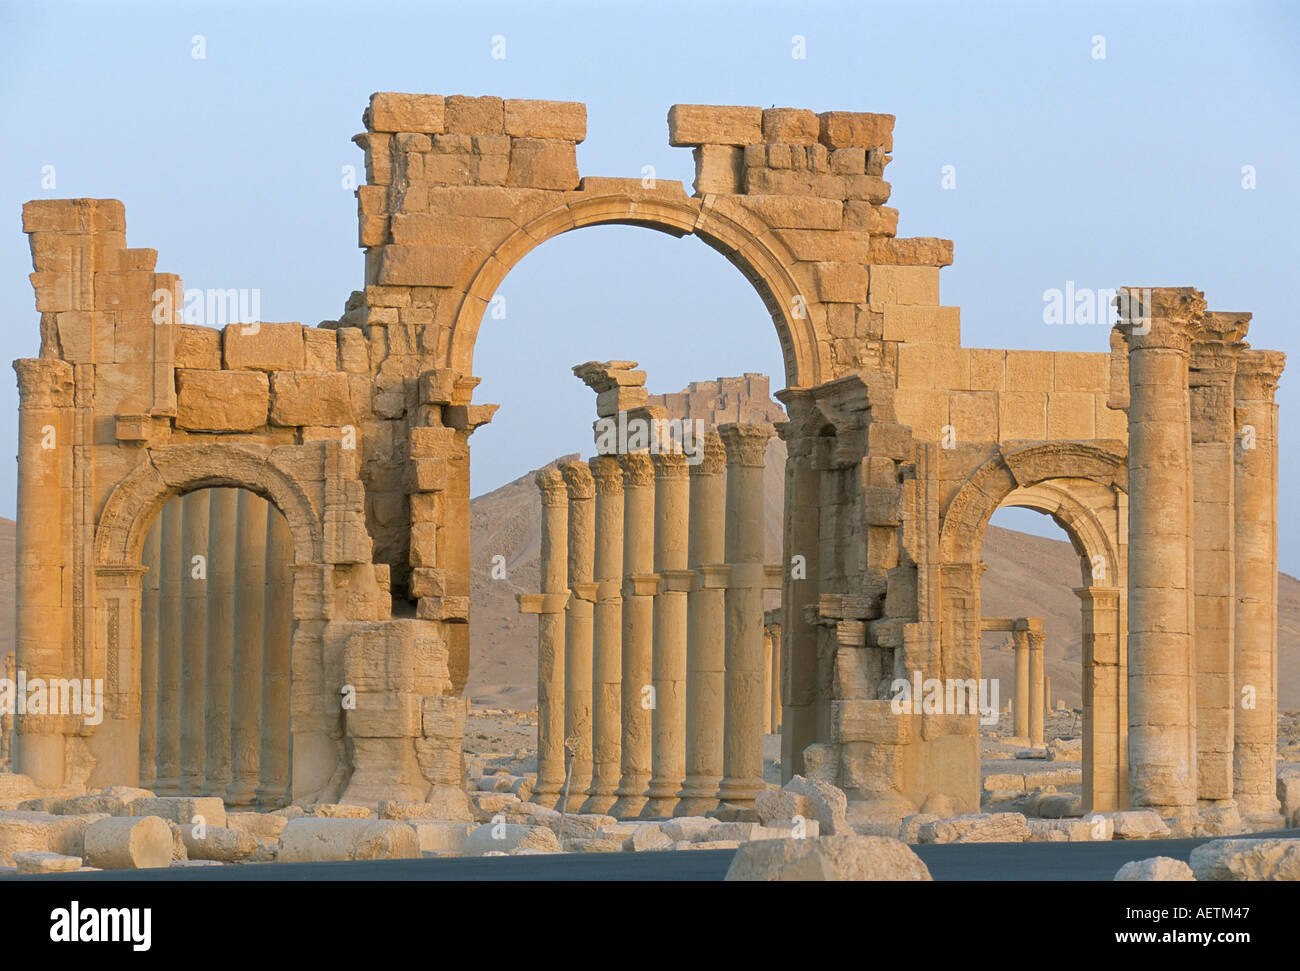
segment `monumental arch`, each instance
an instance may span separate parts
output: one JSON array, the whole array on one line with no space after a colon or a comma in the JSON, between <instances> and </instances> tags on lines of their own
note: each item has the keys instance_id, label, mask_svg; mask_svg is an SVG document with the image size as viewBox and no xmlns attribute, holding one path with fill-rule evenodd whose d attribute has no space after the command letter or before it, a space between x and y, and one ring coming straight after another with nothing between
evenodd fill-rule
<instances>
[{"instance_id":1,"label":"monumental arch","mask_svg":"<svg viewBox=\"0 0 1300 971\"><path fill-rule=\"evenodd\" d=\"M1276 655L1276 387L1283 356L1244 343L1249 314L1213 313L1190 287L1132 291L1108 346L1091 353L964 348L958 309L940 304L939 271L954 258L950 241L897 237L898 211L888 207L893 116L853 112L677 105L668 112L669 144L693 149L695 183L580 176L574 149L586 136L585 106L575 103L387 93L373 95L360 136L368 181L357 190L365 282L336 322L230 324L221 330L184 324L178 276L156 270L157 252L126 247L124 207L114 200L42 200L25 205L42 339L39 358L16 362L20 392L17 665L32 677L105 677L107 717L96 727L62 714L19 717L15 766L49 788L139 780L142 556L147 533L169 498L216 486L260 495L283 516L292 539L291 797L300 801L423 797L431 786L460 784L469 615L469 437L495 410L474 400L473 351L480 323L498 284L523 255L555 234L612 222L701 237L742 271L766 303L785 354L786 536L783 608L780 629L783 771L831 778L855 799L916 808L935 795L966 811L978 808L978 741L975 715L893 713L888 690L893 677L979 678L980 536L998 505L1025 505L1055 516L1080 551L1090 806L1146 805L1179 816L1203 801L1237 799L1250 814L1270 815ZM1260 703L1247 713L1233 705L1245 671Z\"/></svg>"}]
</instances>

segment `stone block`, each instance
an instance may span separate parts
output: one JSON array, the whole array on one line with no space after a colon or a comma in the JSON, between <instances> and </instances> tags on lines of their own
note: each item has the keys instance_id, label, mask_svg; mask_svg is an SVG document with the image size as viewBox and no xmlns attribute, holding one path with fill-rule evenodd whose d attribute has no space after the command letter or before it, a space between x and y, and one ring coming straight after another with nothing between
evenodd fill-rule
<instances>
[{"instance_id":1,"label":"stone block","mask_svg":"<svg viewBox=\"0 0 1300 971\"><path fill-rule=\"evenodd\" d=\"M252 431L266 425L270 404L268 374L258 371L177 370L177 427L193 431L224 432Z\"/></svg>"},{"instance_id":2,"label":"stone block","mask_svg":"<svg viewBox=\"0 0 1300 971\"><path fill-rule=\"evenodd\" d=\"M359 420L351 398L348 376L341 372L280 371L271 373L270 386L270 424L288 427L303 426L317 426L338 427L354 423Z\"/></svg>"},{"instance_id":3,"label":"stone block","mask_svg":"<svg viewBox=\"0 0 1300 971\"><path fill-rule=\"evenodd\" d=\"M892 133L895 121L895 115L840 111L830 111L819 114L819 142L830 149L851 147L880 148L887 152L892 151L893 144Z\"/></svg>"},{"instance_id":4,"label":"stone block","mask_svg":"<svg viewBox=\"0 0 1300 971\"><path fill-rule=\"evenodd\" d=\"M693 154L696 171L693 190L697 195L714 194L735 194L743 191L744 170L742 149L734 146L709 144L694 147Z\"/></svg>"},{"instance_id":5,"label":"stone block","mask_svg":"<svg viewBox=\"0 0 1300 971\"><path fill-rule=\"evenodd\" d=\"M1188 863L1178 859L1160 856L1125 863L1114 875L1114 881L1195 881L1196 877Z\"/></svg>"},{"instance_id":6,"label":"stone block","mask_svg":"<svg viewBox=\"0 0 1300 971\"><path fill-rule=\"evenodd\" d=\"M410 132L441 133L444 129L445 102L443 95L380 92L372 95L369 110L369 129L378 132Z\"/></svg>"},{"instance_id":7,"label":"stone block","mask_svg":"<svg viewBox=\"0 0 1300 971\"><path fill-rule=\"evenodd\" d=\"M527 138L515 138L512 142L509 169L506 184L513 187L559 190L572 190L578 188L579 178L574 143L558 140Z\"/></svg>"},{"instance_id":8,"label":"stone block","mask_svg":"<svg viewBox=\"0 0 1300 971\"><path fill-rule=\"evenodd\" d=\"M897 305L888 305L883 309L884 321L883 340L916 343L926 342L953 345L960 345L960 310L956 307Z\"/></svg>"},{"instance_id":9,"label":"stone block","mask_svg":"<svg viewBox=\"0 0 1300 971\"><path fill-rule=\"evenodd\" d=\"M303 369L305 362L305 351L302 325L298 323L236 323L225 326L223 333L224 366L228 369L249 369L266 371Z\"/></svg>"},{"instance_id":10,"label":"stone block","mask_svg":"<svg viewBox=\"0 0 1300 971\"><path fill-rule=\"evenodd\" d=\"M507 852L524 849L539 850L546 853L558 853L563 852L560 842L552 830L544 826L531 826L519 824L489 822L472 830L466 838L461 852L464 857L484 856L491 852Z\"/></svg>"},{"instance_id":11,"label":"stone block","mask_svg":"<svg viewBox=\"0 0 1300 971\"><path fill-rule=\"evenodd\" d=\"M1190 866L1197 881L1300 881L1300 839L1226 839L1212 841L1194 848L1190 855Z\"/></svg>"},{"instance_id":12,"label":"stone block","mask_svg":"<svg viewBox=\"0 0 1300 971\"><path fill-rule=\"evenodd\" d=\"M818 141L820 124L817 115L812 110L789 108L770 108L762 111L761 118L761 128L763 140L769 143L782 143L798 145L815 145Z\"/></svg>"},{"instance_id":13,"label":"stone block","mask_svg":"<svg viewBox=\"0 0 1300 971\"><path fill-rule=\"evenodd\" d=\"M744 146L762 142L762 109L757 107L697 105L678 104L671 107L668 114L669 144L673 146L691 146L709 144Z\"/></svg>"},{"instance_id":14,"label":"stone block","mask_svg":"<svg viewBox=\"0 0 1300 971\"><path fill-rule=\"evenodd\" d=\"M505 99L504 104L504 130L506 135L529 138L560 139L581 143L585 138L587 120L585 103L538 100Z\"/></svg>"},{"instance_id":15,"label":"stone block","mask_svg":"<svg viewBox=\"0 0 1300 971\"><path fill-rule=\"evenodd\" d=\"M72 872L81 868L83 858L41 851L20 851L13 854L14 864L18 874L34 874Z\"/></svg>"},{"instance_id":16,"label":"stone block","mask_svg":"<svg viewBox=\"0 0 1300 971\"><path fill-rule=\"evenodd\" d=\"M148 815L141 817L110 817L98 820L86 828L84 839L85 858L87 865L101 869L149 869L169 866L172 860L172 833L165 820L157 816Z\"/></svg>"},{"instance_id":17,"label":"stone block","mask_svg":"<svg viewBox=\"0 0 1300 971\"><path fill-rule=\"evenodd\" d=\"M380 285L397 286L444 287L454 286L474 251L467 247L446 246L401 245L385 245L380 252L377 280Z\"/></svg>"},{"instance_id":18,"label":"stone block","mask_svg":"<svg viewBox=\"0 0 1300 971\"><path fill-rule=\"evenodd\" d=\"M337 331L323 328L304 328L304 347L305 369L312 371L336 371L339 367L339 359L337 337Z\"/></svg>"},{"instance_id":19,"label":"stone block","mask_svg":"<svg viewBox=\"0 0 1300 971\"><path fill-rule=\"evenodd\" d=\"M1024 842L1029 839L1030 832L1026 818L1018 813L960 815L921 826L919 835L921 843L995 843Z\"/></svg>"},{"instance_id":20,"label":"stone block","mask_svg":"<svg viewBox=\"0 0 1300 971\"><path fill-rule=\"evenodd\" d=\"M444 118L445 130L450 133L474 135L496 135L505 133L505 119L503 99L491 96L475 97L457 95L444 98Z\"/></svg>"},{"instance_id":21,"label":"stone block","mask_svg":"<svg viewBox=\"0 0 1300 971\"><path fill-rule=\"evenodd\" d=\"M393 820L348 819L310 817L289 820L280 837L277 861L282 863L347 860L419 859L420 855L419 839L415 830L404 822Z\"/></svg>"},{"instance_id":22,"label":"stone block","mask_svg":"<svg viewBox=\"0 0 1300 971\"><path fill-rule=\"evenodd\" d=\"M1043 392L1003 392L999 397L999 437L1001 441L1020 440L1044 440L1047 436L1047 394Z\"/></svg>"},{"instance_id":23,"label":"stone block","mask_svg":"<svg viewBox=\"0 0 1300 971\"><path fill-rule=\"evenodd\" d=\"M226 815L223 800L217 797L198 797L176 796L145 798L136 800L131 803L131 814L138 817L147 816L155 816L183 825L192 825L200 819L207 827L224 827L226 823Z\"/></svg>"},{"instance_id":24,"label":"stone block","mask_svg":"<svg viewBox=\"0 0 1300 971\"><path fill-rule=\"evenodd\" d=\"M178 369L221 370L222 365L221 332L213 328L196 326L183 325L176 328L176 339L173 352L174 366Z\"/></svg>"},{"instance_id":25,"label":"stone block","mask_svg":"<svg viewBox=\"0 0 1300 971\"><path fill-rule=\"evenodd\" d=\"M810 839L766 840L741 844L724 879L730 881L927 881L932 879L927 867L904 842L884 837L848 834Z\"/></svg>"}]
</instances>

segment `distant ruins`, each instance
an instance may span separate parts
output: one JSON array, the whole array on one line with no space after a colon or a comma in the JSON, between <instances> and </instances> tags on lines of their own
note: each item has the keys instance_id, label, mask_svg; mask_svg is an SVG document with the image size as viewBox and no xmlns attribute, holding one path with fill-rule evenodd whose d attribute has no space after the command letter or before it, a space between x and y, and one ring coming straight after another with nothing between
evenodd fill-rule
<instances>
[{"instance_id":1,"label":"distant ruins","mask_svg":"<svg viewBox=\"0 0 1300 971\"><path fill-rule=\"evenodd\" d=\"M579 176L574 148L587 134L582 104L409 94L375 94L364 116L367 183L357 190L366 284L336 323L235 323L217 331L182 321L154 250L127 248L120 201L80 199L28 202L23 211L42 335L39 358L18 360L17 666L28 678L104 678L106 717L97 727L64 712L17 716L14 767L51 791L137 783L189 765L189 786L214 784L206 778L206 714L247 738L252 702L221 709L227 652L178 641L141 653L146 537L170 502L212 487L246 490L277 509L285 524L291 594L265 601L277 625L292 632L288 655L247 646L245 677L288 710L269 750L274 768L258 778L266 799L374 804L377 799L424 799L432 788L461 785L469 610L469 438L495 407L474 403L473 352L484 311L510 268L557 234L600 223L698 235L746 275L768 308L784 353L787 457L780 631L783 772L821 775L859 803L915 809L940 799L959 812L979 809L978 714L895 715L887 687L895 677L980 678L982 534L999 505L1027 506L1053 515L1081 558L1078 593L1084 618L1084 807L1150 807L1173 819L1234 799L1245 817L1275 816L1277 410L1283 355L1244 343L1250 314L1211 312L1191 287L1121 291L1121 318L1108 347L1092 354L963 348L957 308L939 305L939 270L953 261L949 240L897 238L898 211L887 206L893 116L852 112L676 105L668 113L670 145L691 147L697 166L692 195L678 182ZM680 672L690 557L656 542L658 470L638 453L557 471L544 487L572 508L576 500L600 518L603 486L625 490L618 526L633 557L616 564L593 545L591 574L547 569L540 596L550 612L590 613L601 630L599 589L618 590L645 678L671 653ZM707 588L746 607L734 641L744 672L753 673L763 648L761 598L768 576L751 549L711 552L699 565L733 564ZM663 796L655 784L690 769L687 730L639 735L635 772L619 772L628 812ZM213 540L236 542L242 515L215 501L180 505L179 525L161 529L160 562L188 563L191 504ZM759 731L764 680L725 670L727 703L742 713L746 731ZM720 790L703 798L741 806L754 795L752 750L731 753ZM740 422L724 432L715 467L751 477L756 443ZM672 713L686 723L719 717L715 693L691 693ZM670 475L674 516L692 505L689 473ZM596 765L613 736L598 700ZM702 506L711 517L733 506L730 490ZM556 513L550 535L565 537L573 554L572 525ZM740 518L753 515L746 489L735 489Z\"/></svg>"}]
</instances>

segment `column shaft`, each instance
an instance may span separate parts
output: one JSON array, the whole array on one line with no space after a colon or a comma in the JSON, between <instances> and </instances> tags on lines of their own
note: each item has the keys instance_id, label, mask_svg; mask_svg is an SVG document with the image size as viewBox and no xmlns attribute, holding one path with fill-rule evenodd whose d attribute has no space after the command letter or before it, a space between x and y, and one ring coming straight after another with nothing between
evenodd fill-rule
<instances>
[{"instance_id":1,"label":"column shaft","mask_svg":"<svg viewBox=\"0 0 1300 971\"><path fill-rule=\"evenodd\" d=\"M1277 620L1278 427L1274 394L1286 357L1276 351L1246 350L1241 355L1235 383L1237 442L1234 470L1235 494L1235 708L1233 773L1235 795L1242 815L1273 818L1279 814L1276 792L1278 627Z\"/></svg>"},{"instance_id":2,"label":"column shaft","mask_svg":"<svg viewBox=\"0 0 1300 971\"><path fill-rule=\"evenodd\" d=\"M568 527L567 550L569 599L565 621L565 737L574 747L569 773L567 810L576 812L587 799L592 783L592 723L594 608L597 593L594 578L594 559L596 544L595 485L588 463L579 461L566 463L559 468L567 490Z\"/></svg>"},{"instance_id":3,"label":"column shaft","mask_svg":"<svg viewBox=\"0 0 1300 971\"><path fill-rule=\"evenodd\" d=\"M686 457L677 451L662 451L651 457L654 465L654 572L660 577L653 608L653 665L654 707L652 713L652 774L642 815L649 817L672 816L686 772L685 755L687 663L687 601L691 575L687 571L688 554L689 482Z\"/></svg>"},{"instance_id":4,"label":"column shaft","mask_svg":"<svg viewBox=\"0 0 1300 971\"><path fill-rule=\"evenodd\" d=\"M156 765L155 792L159 795L175 795L179 793L181 749L181 681L182 671L181 628L182 606L181 592L182 576L186 566L182 537L182 499L176 498L166 504L161 513L158 631Z\"/></svg>"},{"instance_id":5,"label":"column shaft","mask_svg":"<svg viewBox=\"0 0 1300 971\"><path fill-rule=\"evenodd\" d=\"M156 519L145 539L142 561L147 571L142 580L141 634L141 721L139 750L140 754L140 787L152 789L155 783L156 765L158 674L158 619L161 558L160 534L162 524Z\"/></svg>"},{"instance_id":6,"label":"column shaft","mask_svg":"<svg viewBox=\"0 0 1300 971\"><path fill-rule=\"evenodd\" d=\"M292 583L293 541L287 522L277 508L270 507L267 514L266 537L266 577L263 638L261 717L261 737L258 787L255 796L256 805L267 809L280 807L288 802L290 782L290 653L293 628L292 605Z\"/></svg>"},{"instance_id":7,"label":"column shaft","mask_svg":"<svg viewBox=\"0 0 1300 971\"><path fill-rule=\"evenodd\" d=\"M1028 630L1012 630L1014 649L1014 666L1015 678L1013 708L1014 735L1018 738L1028 740L1030 735L1029 723L1030 703L1030 678L1028 640Z\"/></svg>"},{"instance_id":8,"label":"column shaft","mask_svg":"<svg viewBox=\"0 0 1300 971\"><path fill-rule=\"evenodd\" d=\"M206 753L205 716L205 686L210 508L210 490L205 489L185 494L181 501L183 556L181 586L182 605L181 626L181 751L180 787L182 794L198 794L203 789Z\"/></svg>"},{"instance_id":9,"label":"column shaft","mask_svg":"<svg viewBox=\"0 0 1300 971\"><path fill-rule=\"evenodd\" d=\"M231 722L232 664L234 637L236 535L238 526L239 490L231 488L211 489L209 530L207 659L206 668L206 755L204 795L224 797L231 781Z\"/></svg>"},{"instance_id":10,"label":"column shaft","mask_svg":"<svg viewBox=\"0 0 1300 971\"><path fill-rule=\"evenodd\" d=\"M718 428L727 451L726 523L725 540L728 583L724 597L726 620L725 647L724 775L719 792L720 799L735 809L750 811L755 794L763 787L762 730L763 684L763 593L765 582L764 462L770 429L763 425L727 424Z\"/></svg>"},{"instance_id":11,"label":"column shaft","mask_svg":"<svg viewBox=\"0 0 1300 971\"><path fill-rule=\"evenodd\" d=\"M253 802L259 778L261 731L262 670L266 579L266 528L269 506L265 499L241 489L238 496L235 568L235 601L231 704L231 757L232 779L225 799L230 805L247 806Z\"/></svg>"},{"instance_id":12,"label":"column shaft","mask_svg":"<svg viewBox=\"0 0 1300 971\"><path fill-rule=\"evenodd\" d=\"M651 693L653 673L653 593L657 580L654 573L654 473L649 454L633 453L618 456L624 477L624 555L622 617L622 680L621 703L622 719L621 778L615 794L619 797L609 811L620 818L638 815L645 804L651 769L652 731Z\"/></svg>"},{"instance_id":13,"label":"column shaft","mask_svg":"<svg viewBox=\"0 0 1300 971\"><path fill-rule=\"evenodd\" d=\"M597 584L593 626L592 745L593 769L588 798L581 807L583 813L604 813L613 805L621 771L622 636L621 632L624 504L622 473L616 457L599 455L588 462L595 486L595 523L594 579Z\"/></svg>"},{"instance_id":14,"label":"column shaft","mask_svg":"<svg viewBox=\"0 0 1300 971\"><path fill-rule=\"evenodd\" d=\"M557 605L555 599L567 599L567 492L559 470L551 468L536 472L535 481L542 497L542 517L540 547L540 582L543 604L539 613L538 675L538 775L531 800L543 806L554 806L561 796L566 774L565 741L565 617L562 603Z\"/></svg>"}]
</instances>

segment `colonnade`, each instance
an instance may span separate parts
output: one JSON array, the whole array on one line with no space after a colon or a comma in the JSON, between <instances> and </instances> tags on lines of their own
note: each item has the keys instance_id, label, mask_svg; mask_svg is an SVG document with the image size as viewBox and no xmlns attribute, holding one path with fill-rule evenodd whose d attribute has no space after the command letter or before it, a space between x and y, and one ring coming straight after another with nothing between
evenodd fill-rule
<instances>
[{"instance_id":1,"label":"colonnade","mask_svg":"<svg viewBox=\"0 0 1300 971\"><path fill-rule=\"evenodd\" d=\"M143 553L141 690L140 785L163 795L221 796L230 805L283 806L290 790L289 667L292 632L292 538L283 516L263 499L246 489L216 488L192 492L167 502L146 538Z\"/></svg>"},{"instance_id":2,"label":"colonnade","mask_svg":"<svg viewBox=\"0 0 1300 971\"><path fill-rule=\"evenodd\" d=\"M763 591L780 585L781 567L764 565L764 462L771 425L731 423L706 434L695 453L670 448L601 456L539 471L534 478L542 496L540 593L519 596L522 611L539 614L539 763L533 800L549 807L562 803L571 811L608 812L621 817L686 815L721 809L745 812L763 785L762 736L773 728L773 681L779 687L779 629L763 613Z\"/></svg>"}]
</instances>

